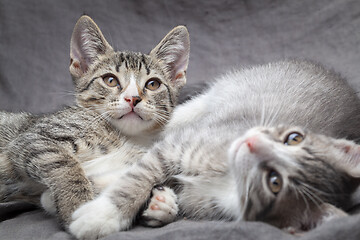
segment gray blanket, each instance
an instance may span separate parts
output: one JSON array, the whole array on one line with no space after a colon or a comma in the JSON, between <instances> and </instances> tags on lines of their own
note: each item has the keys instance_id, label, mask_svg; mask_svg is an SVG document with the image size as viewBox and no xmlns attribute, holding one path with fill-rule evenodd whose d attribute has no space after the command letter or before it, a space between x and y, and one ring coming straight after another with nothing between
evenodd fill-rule
<instances>
[{"instance_id":1,"label":"gray blanket","mask_svg":"<svg viewBox=\"0 0 360 240\"><path fill-rule=\"evenodd\" d=\"M283 0L246 1L246 0L163 1L138 0L128 1L102 0L96 1L74 0L0 0L0 110L17 111L29 111L35 113L44 113L57 110L66 105L73 104L73 86L68 72L69 58L69 44L72 30L77 19L84 13L90 15L97 23L110 43L117 49L149 52L168 31L177 25L183 24L188 27L191 39L191 49L190 64L188 71L188 86L209 81L218 75L235 67L263 63L280 59L297 57L315 60L339 72L346 77L355 89L360 90L360 4L358 0L303 0L299 1ZM158 229L147 228L138 226L127 232L120 232L105 239L279 239L277 240L297 238L264 223L254 222L195 222L187 220L182 220ZM29 205L16 203L0 204L0 239L71 239L70 235L60 229L55 219ZM299 239L360 239L360 214L333 221L303 235Z\"/></svg>"}]
</instances>

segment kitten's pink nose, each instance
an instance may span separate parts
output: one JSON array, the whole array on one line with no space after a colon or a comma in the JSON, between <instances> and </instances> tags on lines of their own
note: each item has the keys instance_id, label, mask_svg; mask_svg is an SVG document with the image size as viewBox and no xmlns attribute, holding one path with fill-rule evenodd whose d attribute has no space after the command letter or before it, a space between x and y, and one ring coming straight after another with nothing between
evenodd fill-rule
<instances>
[{"instance_id":1,"label":"kitten's pink nose","mask_svg":"<svg viewBox=\"0 0 360 240\"><path fill-rule=\"evenodd\" d=\"M245 140L245 142L247 145L251 153L254 153L255 151L255 142L257 141L257 137L256 136L252 136Z\"/></svg>"},{"instance_id":2,"label":"kitten's pink nose","mask_svg":"<svg viewBox=\"0 0 360 240\"><path fill-rule=\"evenodd\" d=\"M134 108L141 100L142 99L138 96L133 96L131 97L124 97L124 100L129 103L132 108Z\"/></svg>"}]
</instances>

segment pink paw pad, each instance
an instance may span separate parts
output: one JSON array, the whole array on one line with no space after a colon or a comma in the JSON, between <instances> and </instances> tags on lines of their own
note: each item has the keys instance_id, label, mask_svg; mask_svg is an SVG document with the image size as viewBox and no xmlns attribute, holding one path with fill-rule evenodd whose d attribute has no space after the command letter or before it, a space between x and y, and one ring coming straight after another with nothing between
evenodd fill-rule
<instances>
[{"instance_id":1,"label":"pink paw pad","mask_svg":"<svg viewBox=\"0 0 360 240\"><path fill-rule=\"evenodd\" d=\"M178 207L176 202L177 198L174 192L170 188L166 187L159 186L154 188L152 192L152 197L150 201L149 205L142 215L144 223L149 226L157 227L162 226L166 224L175 220L178 211Z\"/></svg>"}]
</instances>

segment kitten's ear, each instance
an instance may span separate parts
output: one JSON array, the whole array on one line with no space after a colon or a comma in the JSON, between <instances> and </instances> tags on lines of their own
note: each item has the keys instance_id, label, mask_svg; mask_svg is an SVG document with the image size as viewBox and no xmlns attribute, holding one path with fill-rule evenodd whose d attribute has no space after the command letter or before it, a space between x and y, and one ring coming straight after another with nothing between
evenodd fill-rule
<instances>
[{"instance_id":1,"label":"kitten's ear","mask_svg":"<svg viewBox=\"0 0 360 240\"><path fill-rule=\"evenodd\" d=\"M70 72L73 77L78 78L82 76L88 69L88 68L94 61L99 55L105 54L108 50L112 50L112 48L105 39L103 35L98 27L94 21L90 17L83 15L77 22L74 28L71 39L70 48L70 56L71 60L70 67Z\"/></svg>"},{"instance_id":2,"label":"kitten's ear","mask_svg":"<svg viewBox=\"0 0 360 240\"><path fill-rule=\"evenodd\" d=\"M186 82L186 73L188 65L190 48L190 43L189 34L185 25L176 27L168 33L154 49L150 52L150 56L154 57L159 60L164 64L167 71L170 75L172 83L176 86L182 87Z\"/></svg>"},{"instance_id":3,"label":"kitten's ear","mask_svg":"<svg viewBox=\"0 0 360 240\"><path fill-rule=\"evenodd\" d=\"M359 178L360 178L360 145L357 144L352 141L341 139L336 141L335 145L338 151L340 151L340 157L341 155L340 161L336 162L343 168L347 171L347 173L354 177Z\"/></svg>"}]
</instances>

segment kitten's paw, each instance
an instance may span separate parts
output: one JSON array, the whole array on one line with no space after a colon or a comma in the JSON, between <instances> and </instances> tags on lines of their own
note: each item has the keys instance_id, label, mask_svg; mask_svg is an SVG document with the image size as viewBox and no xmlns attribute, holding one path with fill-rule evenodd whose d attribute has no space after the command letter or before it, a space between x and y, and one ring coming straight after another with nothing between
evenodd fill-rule
<instances>
[{"instance_id":1,"label":"kitten's paw","mask_svg":"<svg viewBox=\"0 0 360 240\"><path fill-rule=\"evenodd\" d=\"M152 197L149 204L147 209L143 213L141 216L141 220L145 225L153 227L158 227L163 226L169 223L174 221L177 215L178 211L177 198L173 190L167 187L157 187L152 190Z\"/></svg>"},{"instance_id":2,"label":"kitten's paw","mask_svg":"<svg viewBox=\"0 0 360 240\"><path fill-rule=\"evenodd\" d=\"M83 205L74 212L72 216L72 222L69 227L70 232L78 239L97 239L111 234L123 230L128 229L131 225L132 222L131 219L122 219L118 208L106 197L99 197Z\"/></svg>"},{"instance_id":3,"label":"kitten's paw","mask_svg":"<svg viewBox=\"0 0 360 240\"><path fill-rule=\"evenodd\" d=\"M40 201L42 206L45 211L51 215L55 216L57 212L57 211L56 207L55 202L51 194L50 190L46 190L46 191L42 193Z\"/></svg>"}]
</instances>

